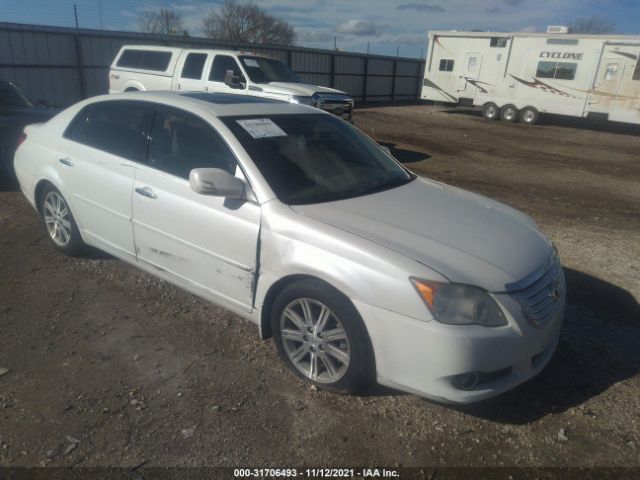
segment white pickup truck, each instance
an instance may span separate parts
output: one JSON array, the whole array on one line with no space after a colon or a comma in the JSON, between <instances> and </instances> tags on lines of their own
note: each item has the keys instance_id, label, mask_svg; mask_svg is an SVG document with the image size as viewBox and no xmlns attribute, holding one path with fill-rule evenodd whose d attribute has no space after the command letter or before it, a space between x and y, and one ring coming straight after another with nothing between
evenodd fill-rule
<instances>
[{"instance_id":1,"label":"white pickup truck","mask_svg":"<svg viewBox=\"0 0 640 480\"><path fill-rule=\"evenodd\" d=\"M109 72L109 93L118 93L130 91L165 90L202 91L222 93L242 94L275 99L296 103L310 105L350 120L354 104L353 98L344 92L326 87L305 84L301 83L298 77L285 63L272 58L251 53L225 50L186 49L171 47L124 45L116 56Z\"/></svg>"}]
</instances>

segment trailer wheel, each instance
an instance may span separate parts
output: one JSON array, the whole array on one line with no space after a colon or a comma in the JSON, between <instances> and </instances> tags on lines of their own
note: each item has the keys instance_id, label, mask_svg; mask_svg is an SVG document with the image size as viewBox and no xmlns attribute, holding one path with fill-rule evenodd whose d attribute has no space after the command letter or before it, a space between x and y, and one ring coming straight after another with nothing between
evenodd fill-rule
<instances>
[{"instance_id":1,"label":"trailer wheel","mask_svg":"<svg viewBox=\"0 0 640 480\"><path fill-rule=\"evenodd\" d=\"M518 119L518 109L513 105L510 104L503 106L500 112L500 117L502 121L509 122L516 122Z\"/></svg>"},{"instance_id":2,"label":"trailer wheel","mask_svg":"<svg viewBox=\"0 0 640 480\"><path fill-rule=\"evenodd\" d=\"M534 107L528 106L523 108L520 112L519 117L520 122L531 125L537 123L538 118L540 113Z\"/></svg>"},{"instance_id":3,"label":"trailer wheel","mask_svg":"<svg viewBox=\"0 0 640 480\"><path fill-rule=\"evenodd\" d=\"M500 110L498 106L496 104L492 103L488 103L484 105L483 104L482 111L483 117L487 120L494 120L498 119Z\"/></svg>"}]
</instances>

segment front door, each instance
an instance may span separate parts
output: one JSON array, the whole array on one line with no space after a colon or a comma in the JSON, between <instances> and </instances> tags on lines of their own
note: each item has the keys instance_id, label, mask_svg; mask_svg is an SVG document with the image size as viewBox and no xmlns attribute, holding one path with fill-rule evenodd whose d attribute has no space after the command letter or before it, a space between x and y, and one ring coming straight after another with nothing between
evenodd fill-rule
<instances>
[{"instance_id":1,"label":"front door","mask_svg":"<svg viewBox=\"0 0 640 480\"><path fill-rule=\"evenodd\" d=\"M462 71L459 77L458 88L459 97L474 98L477 90L477 80L479 79L482 61L482 54L476 52L466 53Z\"/></svg>"},{"instance_id":2,"label":"front door","mask_svg":"<svg viewBox=\"0 0 640 480\"><path fill-rule=\"evenodd\" d=\"M615 109L619 105L624 103L616 98L618 93L623 76L626 64L623 60L616 58L604 58L601 62L594 86L589 95L588 102L588 111L609 112Z\"/></svg>"},{"instance_id":3,"label":"front door","mask_svg":"<svg viewBox=\"0 0 640 480\"><path fill-rule=\"evenodd\" d=\"M206 90L210 92L237 94L247 94L247 81L237 61L233 56L221 54L217 54L213 59L206 86ZM230 86L225 83L225 78L229 72L240 80L239 88L235 88Z\"/></svg>"},{"instance_id":4,"label":"front door","mask_svg":"<svg viewBox=\"0 0 640 480\"><path fill-rule=\"evenodd\" d=\"M133 200L133 219L137 259L155 268L170 280L214 302L245 312L251 312L253 287L261 212L260 205L245 201L229 201L224 198L197 194L189 187L189 173L194 168L210 167L223 169L238 176L242 175L233 154L213 127L201 118L185 111L168 107L158 107L151 131L147 164L136 167Z\"/></svg>"}]
</instances>

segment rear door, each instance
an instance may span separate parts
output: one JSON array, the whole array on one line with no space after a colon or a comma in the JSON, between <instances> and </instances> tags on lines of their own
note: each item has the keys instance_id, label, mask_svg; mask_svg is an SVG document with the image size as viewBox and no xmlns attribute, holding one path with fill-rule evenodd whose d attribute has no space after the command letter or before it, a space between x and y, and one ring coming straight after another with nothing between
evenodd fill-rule
<instances>
[{"instance_id":1,"label":"rear door","mask_svg":"<svg viewBox=\"0 0 640 480\"><path fill-rule=\"evenodd\" d=\"M147 164L136 167L133 201L133 222L138 260L156 268L174 282L219 304L223 304L248 313L252 308L252 292L256 263L261 210L259 205L246 201L231 201L224 198L197 194L189 187L189 173L194 168L206 167L221 168L244 179L233 154L222 138L209 123L197 116L182 110L164 106L158 107L151 131Z\"/></svg>"},{"instance_id":2,"label":"rear door","mask_svg":"<svg viewBox=\"0 0 640 480\"><path fill-rule=\"evenodd\" d=\"M153 111L149 103L130 101L107 101L93 104L81 111L68 127L60 144L56 164L64 194L72 196L69 200L85 236L89 237L91 243L113 254L135 258L135 253L131 220L132 212L131 206L135 167L138 162L145 160L148 132Z\"/></svg>"},{"instance_id":3,"label":"rear door","mask_svg":"<svg viewBox=\"0 0 640 480\"><path fill-rule=\"evenodd\" d=\"M178 63L176 82L176 89L184 91L203 91L205 88L204 72L207 61L209 55L204 52L185 52L182 56Z\"/></svg>"},{"instance_id":4,"label":"rear door","mask_svg":"<svg viewBox=\"0 0 640 480\"><path fill-rule=\"evenodd\" d=\"M233 56L222 54L216 54L213 59L206 84L206 90L210 92L216 92L236 94L247 94L247 81L237 61ZM238 77L244 86L243 88L233 88L225 84L225 77L228 71Z\"/></svg>"}]
</instances>

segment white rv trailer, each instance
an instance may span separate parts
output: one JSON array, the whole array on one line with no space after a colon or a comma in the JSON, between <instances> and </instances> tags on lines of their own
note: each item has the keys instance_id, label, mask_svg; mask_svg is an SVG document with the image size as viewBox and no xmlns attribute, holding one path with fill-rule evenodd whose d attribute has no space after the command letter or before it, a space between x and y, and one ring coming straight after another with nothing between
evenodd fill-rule
<instances>
[{"instance_id":1,"label":"white rv trailer","mask_svg":"<svg viewBox=\"0 0 640 480\"><path fill-rule=\"evenodd\" d=\"M421 99L480 106L486 119L535 123L540 112L640 124L640 36L604 35L567 35L564 27L550 27L549 32L544 34L441 31L430 32Z\"/></svg>"}]
</instances>

